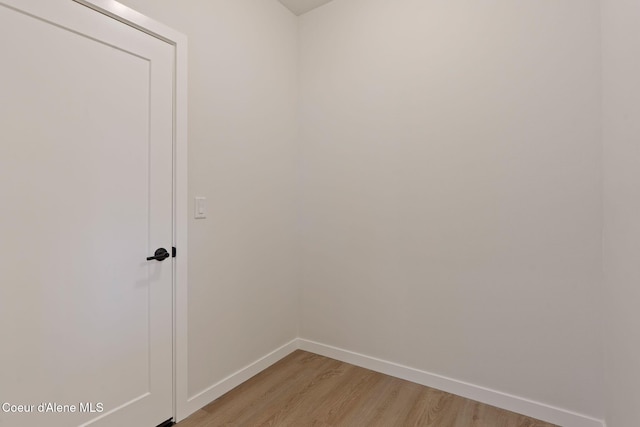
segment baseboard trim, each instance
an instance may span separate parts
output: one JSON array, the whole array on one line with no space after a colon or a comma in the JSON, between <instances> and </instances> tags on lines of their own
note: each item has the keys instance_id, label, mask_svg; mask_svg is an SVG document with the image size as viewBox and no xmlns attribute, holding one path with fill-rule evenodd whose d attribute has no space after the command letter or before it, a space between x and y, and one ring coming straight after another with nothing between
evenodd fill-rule
<instances>
[{"instance_id":1,"label":"baseboard trim","mask_svg":"<svg viewBox=\"0 0 640 427\"><path fill-rule=\"evenodd\" d=\"M187 417L249 379L298 349L298 340L295 339L268 354L243 368L188 399L186 404L184 414L179 421Z\"/></svg>"},{"instance_id":2,"label":"baseboard trim","mask_svg":"<svg viewBox=\"0 0 640 427\"><path fill-rule=\"evenodd\" d=\"M606 427L603 421L588 416L508 394L427 372L346 350L304 339L298 339L297 345L300 349L314 353L399 378L457 395L554 424L564 427Z\"/></svg>"},{"instance_id":3,"label":"baseboard trim","mask_svg":"<svg viewBox=\"0 0 640 427\"><path fill-rule=\"evenodd\" d=\"M176 421L180 421L249 379L298 349L310 352L423 385L531 417L564 427L606 427L605 421L542 403L435 374L343 349L305 339L298 338L291 341L188 399L185 407L184 416Z\"/></svg>"}]
</instances>

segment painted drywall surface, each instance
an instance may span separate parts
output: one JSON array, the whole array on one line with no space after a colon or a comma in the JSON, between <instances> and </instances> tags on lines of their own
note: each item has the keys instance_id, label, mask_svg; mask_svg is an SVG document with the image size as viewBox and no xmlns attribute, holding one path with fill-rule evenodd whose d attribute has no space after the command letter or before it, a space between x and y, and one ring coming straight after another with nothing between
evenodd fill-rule
<instances>
[{"instance_id":1,"label":"painted drywall surface","mask_svg":"<svg viewBox=\"0 0 640 427\"><path fill-rule=\"evenodd\" d=\"M640 179L640 58L638 54L640 50L640 2L625 0L608 0L602 2L603 18L604 108L604 159L605 195L604 199L605 215L604 261L605 285L604 290L607 304L606 354L607 423L609 427L624 427L640 425L640 312L638 305L640 294L640 194L638 183Z\"/></svg>"},{"instance_id":2,"label":"painted drywall surface","mask_svg":"<svg viewBox=\"0 0 640 427\"><path fill-rule=\"evenodd\" d=\"M189 192L192 201L195 196L207 196L208 219L189 221L189 392L191 397L297 336L297 295L294 224L294 196L297 99L297 18L276 0L122 0L125 4L186 34L189 39Z\"/></svg>"},{"instance_id":3,"label":"painted drywall surface","mask_svg":"<svg viewBox=\"0 0 640 427\"><path fill-rule=\"evenodd\" d=\"M302 195L301 230L302 242L301 337L461 380L602 419L602 339L599 291L601 280L601 88L599 3L594 0L510 1L339 0L300 16Z\"/></svg>"}]
</instances>

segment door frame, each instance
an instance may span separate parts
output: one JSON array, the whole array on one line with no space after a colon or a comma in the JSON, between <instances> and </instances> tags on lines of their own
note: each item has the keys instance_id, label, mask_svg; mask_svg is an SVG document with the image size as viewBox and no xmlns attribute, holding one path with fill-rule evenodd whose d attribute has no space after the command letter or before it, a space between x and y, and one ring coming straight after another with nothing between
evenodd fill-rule
<instances>
[{"instance_id":1,"label":"door frame","mask_svg":"<svg viewBox=\"0 0 640 427\"><path fill-rule=\"evenodd\" d=\"M187 405L188 399L188 331L187 327L188 315L187 291L188 269L187 259L188 247L188 199L187 102L188 86L187 37L183 34L132 9L114 0L72 0L98 12L124 23L174 46L173 119L173 245L177 250L177 255L173 260L173 398L173 420L177 422L189 416Z\"/></svg>"}]
</instances>

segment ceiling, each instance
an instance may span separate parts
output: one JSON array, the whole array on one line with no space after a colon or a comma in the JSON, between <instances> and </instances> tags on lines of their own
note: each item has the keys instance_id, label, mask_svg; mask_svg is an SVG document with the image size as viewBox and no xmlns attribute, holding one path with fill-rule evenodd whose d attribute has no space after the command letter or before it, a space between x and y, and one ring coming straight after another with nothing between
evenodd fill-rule
<instances>
[{"instance_id":1,"label":"ceiling","mask_svg":"<svg viewBox=\"0 0 640 427\"><path fill-rule=\"evenodd\" d=\"M332 0L278 0L296 15L300 15L305 13L320 6L330 2Z\"/></svg>"}]
</instances>

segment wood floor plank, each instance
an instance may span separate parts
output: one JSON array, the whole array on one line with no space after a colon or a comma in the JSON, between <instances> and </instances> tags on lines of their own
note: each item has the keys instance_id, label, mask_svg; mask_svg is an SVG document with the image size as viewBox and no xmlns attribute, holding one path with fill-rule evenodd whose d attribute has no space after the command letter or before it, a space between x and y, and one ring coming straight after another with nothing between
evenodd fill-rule
<instances>
[{"instance_id":1,"label":"wood floor plank","mask_svg":"<svg viewBox=\"0 0 640 427\"><path fill-rule=\"evenodd\" d=\"M345 421L353 412L358 410L367 399L367 395L366 391L376 387L384 378L371 371L350 365L349 375L345 375L341 381L335 384L331 391L313 402L309 402L313 409L307 416L319 425L345 425Z\"/></svg>"},{"instance_id":2,"label":"wood floor plank","mask_svg":"<svg viewBox=\"0 0 640 427\"><path fill-rule=\"evenodd\" d=\"M269 401L260 410L248 411L238 421L243 425L284 425L281 419L291 414L297 414L302 400L310 393L317 392L332 378L341 374L348 367L343 364L334 360L307 353L310 359L303 372L298 374L294 381L280 388L278 393L274 393Z\"/></svg>"},{"instance_id":3,"label":"wood floor plank","mask_svg":"<svg viewBox=\"0 0 640 427\"><path fill-rule=\"evenodd\" d=\"M179 423L176 427L255 427L260 426L313 427L558 427L547 423L430 388L328 358L302 351L296 351Z\"/></svg>"},{"instance_id":4,"label":"wood floor plank","mask_svg":"<svg viewBox=\"0 0 640 427\"><path fill-rule=\"evenodd\" d=\"M263 414L269 414L285 400L300 393L304 381L312 378L329 369L340 366L339 362L308 353L302 352L295 352L274 365L203 408L207 412L215 414L216 418L225 420L230 425L257 425L255 418Z\"/></svg>"},{"instance_id":5,"label":"wood floor plank","mask_svg":"<svg viewBox=\"0 0 640 427\"><path fill-rule=\"evenodd\" d=\"M324 395L331 390L337 379L347 374L352 367L336 361L337 363L320 372L308 381L304 383L303 387L299 388L296 393L289 396L272 411L270 415L265 414L261 417L256 419L256 425L267 425L271 426L292 425L299 425L300 414L305 414L309 409L309 402L319 402L318 398Z\"/></svg>"}]
</instances>

